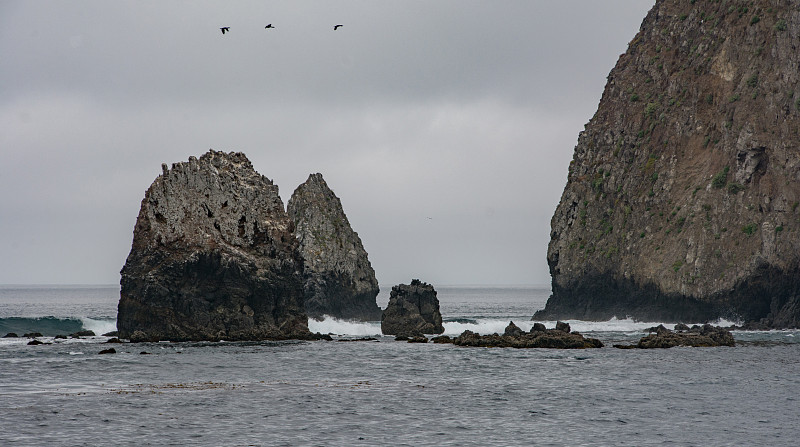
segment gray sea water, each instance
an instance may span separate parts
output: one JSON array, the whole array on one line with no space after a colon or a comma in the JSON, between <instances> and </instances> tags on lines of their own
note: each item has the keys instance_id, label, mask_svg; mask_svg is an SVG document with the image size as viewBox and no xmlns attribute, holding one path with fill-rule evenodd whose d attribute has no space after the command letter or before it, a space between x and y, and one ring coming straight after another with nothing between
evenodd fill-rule
<instances>
[{"instance_id":1,"label":"gray sea water","mask_svg":"<svg viewBox=\"0 0 800 447\"><path fill-rule=\"evenodd\" d=\"M569 321L573 328L604 341L609 347L591 350L464 348L451 345L411 344L380 336L379 323L311 322L311 330L339 334L333 342L310 342L105 344L109 337L56 340L53 332L69 330L77 323L96 332L114 329L118 287L0 287L0 331L31 324L52 332L39 339L50 344L29 347L26 339L0 338L0 446L191 445L216 446L471 446L654 445L697 446L757 445L794 446L800 437L800 331L735 332L736 348L676 348L665 350L619 350L609 346L614 343L634 343L653 322L636 322L624 319L601 322ZM511 319L522 328L530 328L530 315L544 305L550 290L545 287L437 287L446 329L453 336L467 328L482 333L501 332ZM378 304L386 305L389 287L383 287ZM107 347L116 347L117 354L97 354ZM376 337L375 341L345 341L367 336Z\"/></svg>"}]
</instances>

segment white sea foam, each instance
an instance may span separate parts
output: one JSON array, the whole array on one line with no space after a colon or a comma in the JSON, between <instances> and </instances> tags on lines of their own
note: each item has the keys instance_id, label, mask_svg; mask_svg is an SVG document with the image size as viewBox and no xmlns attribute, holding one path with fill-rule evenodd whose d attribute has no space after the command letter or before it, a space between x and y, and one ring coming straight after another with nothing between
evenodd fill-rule
<instances>
[{"instance_id":1,"label":"white sea foam","mask_svg":"<svg viewBox=\"0 0 800 447\"><path fill-rule=\"evenodd\" d=\"M469 322L465 322L447 321L443 323L445 335L453 336L457 336L467 330L483 335L495 333L503 333L510 320L505 319L501 320L497 319L474 319L475 323ZM515 322L516 325L522 329L528 331L533 323L525 322Z\"/></svg>"},{"instance_id":2,"label":"white sea foam","mask_svg":"<svg viewBox=\"0 0 800 447\"><path fill-rule=\"evenodd\" d=\"M326 315L321 322L314 319L309 319L308 324L310 331L315 333L356 336L372 336L381 334L380 322L357 322L337 319Z\"/></svg>"},{"instance_id":3,"label":"white sea foam","mask_svg":"<svg viewBox=\"0 0 800 447\"><path fill-rule=\"evenodd\" d=\"M84 329L93 331L98 336L103 334L117 330L116 325L116 320L102 319L96 319L85 317L81 317L80 319L84 328Z\"/></svg>"},{"instance_id":4,"label":"white sea foam","mask_svg":"<svg viewBox=\"0 0 800 447\"><path fill-rule=\"evenodd\" d=\"M484 335L495 333L502 334L511 320L522 330L529 332L535 322L524 317L516 319L512 317L500 318L470 318L457 318L461 321L443 321L444 335L457 336L467 330ZM570 325L571 330L581 332L641 333L649 328L662 324L669 329L673 329L674 323L636 321L629 318L621 319L615 318L605 321L562 320ZM309 329L313 332L328 334L355 336L372 336L381 334L380 323L376 322L357 322L337 319L326 315L322 321L309 319ZM713 324L725 327L736 323L721 319ZM539 321L549 329L555 328L557 321ZM686 323L690 326L696 323Z\"/></svg>"}]
</instances>

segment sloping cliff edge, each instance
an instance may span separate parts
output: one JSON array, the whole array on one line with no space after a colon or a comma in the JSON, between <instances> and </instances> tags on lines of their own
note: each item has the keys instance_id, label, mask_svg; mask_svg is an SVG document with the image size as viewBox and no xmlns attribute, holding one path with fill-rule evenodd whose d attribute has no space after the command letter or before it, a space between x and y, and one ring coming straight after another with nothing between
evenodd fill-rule
<instances>
[{"instance_id":1,"label":"sloping cliff edge","mask_svg":"<svg viewBox=\"0 0 800 447\"><path fill-rule=\"evenodd\" d=\"M658 0L643 22L640 30L611 72L597 111L579 136L564 191L551 222L551 239L547 255L552 281L552 297L534 319L606 319L616 316L643 320L702 322L722 317L743 321L756 328L800 327L800 91L800 11L797 2L769 0L743 2Z\"/></svg>"}]
</instances>

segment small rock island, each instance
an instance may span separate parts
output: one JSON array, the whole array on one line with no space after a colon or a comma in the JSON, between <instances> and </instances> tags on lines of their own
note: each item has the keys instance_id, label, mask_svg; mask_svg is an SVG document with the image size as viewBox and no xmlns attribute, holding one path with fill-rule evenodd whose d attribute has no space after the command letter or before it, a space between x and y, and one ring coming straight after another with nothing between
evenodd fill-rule
<instances>
[{"instance_id":1,"label":"small rock island","mask_svg":"<svg viewBox=\"0 0 800 447\"><path fill-rule=\"evenodd\" d=\"M285 211L276 184L256 172L244 153L227 153L211 150L199 158L190 157L189 161L162 166L163 171L146 191L134 229L132 247L121 273L121 286L117 325L120 337L135 341L262 340L266 339L311 338L303 303L303 261L293 229L294 225Z\"/></svg>"},{"instance_id":2,"label":"small rock island","mask_svg":"<svg viewBox=\"0 0 800 447\"><path fill-rule=\"evenodd\" d=\"M597 111L579 135L565 189L551 221L551 240L546 254L552 279L552 294L545 307L533 317L538 320L571 319L594 320L630 317L646 321L707 322L722 318L743 321L752 328L800 328L800 118L800 13L795 2L750 1L747 8L729 6L731 2L658 0L610 74Z\"/></svg>"},{"instance_id":3,"label":"small rock island","mask_svg":"<svg viewBox=\"0 0 800 447\"><path fill-rule=\"evenodd\" d=\"M304 273L305 309L309 317L319 319L326 315L337 318L367 321L380 321L382 311L375 302L379 291L378 282L361 240L350 224L339 199L328 186L321 174L311 174L307 180L296 189L287 204L287 211L295 226L301 254L305 262Z\"/></svg>"},{"instance_id":4,"label":"small rock island","mask_svg":"<svg viewBox=\"0 0 800 447\"><path fill-rule=\"evenodd\" d=\"M442 334L444 330L437 294L433 286L414 278L410 285L402 284L397 285L392 288L388 305L381 318L381 330L384 335L419 336L426 334Z\"/></svg>"}]
</instances>

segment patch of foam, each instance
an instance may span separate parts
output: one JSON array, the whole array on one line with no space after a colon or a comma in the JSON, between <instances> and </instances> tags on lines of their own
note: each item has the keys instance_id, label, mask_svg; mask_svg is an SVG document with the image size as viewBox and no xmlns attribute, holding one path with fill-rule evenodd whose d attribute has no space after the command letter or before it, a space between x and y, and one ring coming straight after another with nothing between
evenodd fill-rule
<instances>
[{"instance_id":1,"label":"patch of foam","mask_svg":"<svg viewBox=\"0 0 800 447\"><path fill-rule=\"evenodd\" d=\"M112 332L117 330L116 324L116 320L106 319L96 319L85 317L81 317L80 319L85 330L90 330L99 336L106 333Z\"/></svg>"},{"instance_id":2,"label":"patch of foam","mask_svg":"<svg viewBox=\"0 0 800 447\"><path fill-rule=\"evenodd\" d=\"M381 335L380 323L372 322L362 322L336 319L336 318L325 315L321 321L313 319L309 319L308 324L309 330L315 333L356 336L370 336Z\"/></svg>"}]
</instances>

